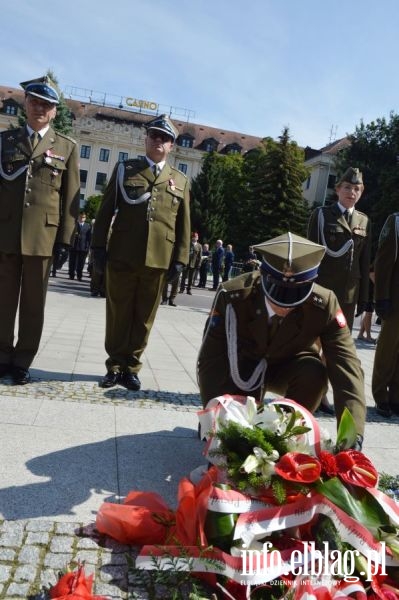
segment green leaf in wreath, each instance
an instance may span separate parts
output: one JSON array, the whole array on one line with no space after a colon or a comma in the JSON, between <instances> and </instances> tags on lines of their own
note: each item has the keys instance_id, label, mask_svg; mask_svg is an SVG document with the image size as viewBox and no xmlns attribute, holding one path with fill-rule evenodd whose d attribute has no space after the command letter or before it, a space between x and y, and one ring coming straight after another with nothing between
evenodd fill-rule
<instances>
[{"instance_id":1,"label":"green leaf in wreath","mask_svg":"<svg viewBox=\"0 0 399 600\"><path fill-rule=\"evenodd\" d=\"M342 414L338 428L336 441L337 451L345 450L352 447L355 443L357 434L355 422L353 417L349 410L345 406L345 408Z\"/></svg>"}]
</instances>

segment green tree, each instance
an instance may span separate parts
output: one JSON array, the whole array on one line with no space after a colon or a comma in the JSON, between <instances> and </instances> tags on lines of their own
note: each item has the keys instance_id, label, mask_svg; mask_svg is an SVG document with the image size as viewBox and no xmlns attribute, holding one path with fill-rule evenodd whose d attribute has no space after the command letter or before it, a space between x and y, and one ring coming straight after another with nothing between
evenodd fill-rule
<instances>
[{"instance_id":1,"label":"green tree","mask_svg":"<svg viewBox=\"0 0 399 600\"><path fill-rule=\"evenodd\" d=\"M66 103L63 95L59 88L57 78L51 70L47 70L46 77L49 84L56 89L59 95L59 103L57 107L57 113L52 125L55 130L68 136L72 131L72 123L73 117L71 112ZM23 107L21 113L18 117L19 126L24 126L26 122L26 113Z\"/></svg>"},{"instance_id":2,"label":"green tree","mask_svg":"<svg viewBox=\"0 0 399 600\"><path fill-rule=\"evenodd\" d=\"M370 218L372 223L373 247L375 251L381 229L388 215L398 210L399 204L399 116L392 112L388 120L384 118L378 119L367 124L362 121L356 128L354 134L349 137L351 144L338 155L336 163L338 173L342 174L348 166L358 167L362 171L365 188L364 192L356 207L367 214Z\"/></svg>"},{"instance_id":3,"label":"green tree","mask_svg":"<svg viewBox=\"0 0 399 600\"><path fill-rule=\"evenodd\" d=\"M192 228L199 232L201 241L212 242L219 238L225 239L228 234L232 201L231 196L234 192L232 182L240 179L240 165L242 161L241 155L222 155L212 152L204 156L201 173L192 181L191 196L191 214Z\"/></svg>"},{"instance_id":4,"label":"green tree","mask_svg":"<svg viewBox=\"0 0 399 600\"><path fill-rule=\"evenodd\" d=\"M288 128L286 126L277 141L269 137L264 139L259 147L248 154L244 170L248 179L248 191L243 209L247 214L242 216L241 225L250 239L249 243L255 244L289 231L305 237L309 215L309 210L306 202L303 197L302 185L308 176L308 170L304 165L304 155L303 150L299 148L296 142L291 141Z\"/></svg>"},{"instance_id":5,"label":"green tree","mask_svg":"<svg viewBox=\"0 0 399 600\"><path fill-rule=\"evenodd\" d=\"M84 210L89 220L95 218L99 207L101 203L103 198L103 194L99 194L97 195L93 195L88 197L85 202L84 206Z\"/></svg>"}]
</instances>

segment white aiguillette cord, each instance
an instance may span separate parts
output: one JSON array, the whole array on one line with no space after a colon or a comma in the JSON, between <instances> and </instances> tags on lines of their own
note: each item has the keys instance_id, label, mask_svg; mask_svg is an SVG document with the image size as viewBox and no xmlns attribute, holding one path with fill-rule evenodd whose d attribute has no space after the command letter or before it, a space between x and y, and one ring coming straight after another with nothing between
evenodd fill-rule
<instances>
[{"instance_id":1,"label":"white aiguillette cord","mask_svg":"<svg viewBox=\"0 0 399 600\"><path fill-rule=\"evenodd\" d=\"M229 303L226 308L226 317L225 322L227 342L227 347L231 376L235 385L244 391L251 391L259 387L263 384L264 378L267 368L267 362L265 358L261 359L250 377L246 381L241 378L238 367L237 344L237 318L233 306Z\"/></svg>"}]
</instances>

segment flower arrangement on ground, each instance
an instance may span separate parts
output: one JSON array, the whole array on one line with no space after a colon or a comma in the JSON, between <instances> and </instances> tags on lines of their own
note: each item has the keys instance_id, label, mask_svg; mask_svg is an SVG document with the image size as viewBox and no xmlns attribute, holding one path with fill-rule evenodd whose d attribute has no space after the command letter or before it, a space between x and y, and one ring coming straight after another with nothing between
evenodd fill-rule
<instances>
[{"instance_id":1,"label":"flower arrangement on ground","mask_svg":"<svg viewBox=\"0 0 399 600\"><path fill-rule=\"evenodd\" d=\"M355 598L359 600L368 598L399 599L399 508L393 499L378 489L378 473L364 453L352 449L356 436L353 419L348 411L343 412L335 443L320 431L318 423L308 411L293 401L281 399L258 406L253 398L225 396L212 399L199 415L202 434L207 440L204 454L212 465L196 485L186 479L180 483L178 509L172 512L157 495L132 492L124 505L103 504L97 518L97 528L124 543L145 544L136 563L142 569L166 568L171 556L179 557L182 546L191 558L190 569L203 577L218 590L219 597L237 600L252 598L322 599ZM174 563L174 568L185 568L183 564Z\"/></svg>"}]
</instances>

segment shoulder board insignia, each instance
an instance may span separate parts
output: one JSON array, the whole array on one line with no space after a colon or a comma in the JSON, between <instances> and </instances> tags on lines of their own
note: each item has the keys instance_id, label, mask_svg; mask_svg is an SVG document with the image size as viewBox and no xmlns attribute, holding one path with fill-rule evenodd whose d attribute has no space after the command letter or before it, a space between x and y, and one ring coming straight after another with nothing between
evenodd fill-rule
<instances>
[{"instance_id":1,"label":"shoulder board insignia","mask_svg":"<svg viewBox=\"0 0 399 600\"><path fill-rule=\"evenodd\" d=\"M181 176L185 179L187 179L187 175L185 174L181 171L175 167L173 166L171 166L171 170L175 171Z\"/></svg>"},{"instance_id":2,"label":"shoulder board insignia","mask_svg":"<svg viewBox=\"0 0 399 600\"><path fill-rule=\"evenodd\" d=\"M324 301L323 297L315 293L313 293L311 299L312 303L315 305L319 307L321 307L324 305Z\"/></svg>"},{"instance_id":3,"label":"shoulder board insignia","mask_svg":"<svg viewBox=\"0 0 399 600\"><path fill-rule=\"evenodd\" d=\"M71 137L63 133L56 131L55 130L56 135L65 139L66 139L74 144L77 144L76 140L75 140Z\"/></svg>"}]
</instances>

